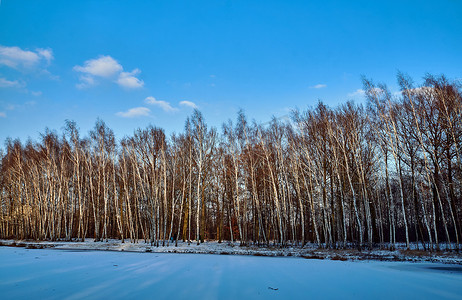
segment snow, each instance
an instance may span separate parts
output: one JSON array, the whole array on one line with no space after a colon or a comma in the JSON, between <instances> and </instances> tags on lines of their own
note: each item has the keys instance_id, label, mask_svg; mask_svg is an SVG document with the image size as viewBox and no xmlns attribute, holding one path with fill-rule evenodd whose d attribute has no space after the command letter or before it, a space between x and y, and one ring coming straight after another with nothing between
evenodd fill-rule
<instances>
[{"instance_id":1,"label":"snow","mask_svg":"<svg viewBox=\"0 0 462 300\"><path fill-rule=\"evenodd\" d=\"M110 239L106 242L95 242L90 238L82 242L46 241L28 241L0 240L0 245L14 246L32 248L49 248L73 250L95 250L137 252L175 253L218 254L246 255L265 256L291 256L322 259L345 260L370 260L393 261L424 261L462 264L462 253L454 251L443 251L427 252L419 250L405 250L405 245L397 245L398 249L393 251L376 249L359 251L355 249L323 249L314 244L306 244L304 248L299 247L251 246L239 246L239 242L233 244L229 242L218 243L217 241L206 241L198 245L195 241L190 243L179 241L177 246L171 243L157 246L152 246L148 241L147 243L142 240L136 243L132 243L128 241L124 243L116 239Z\"/></svg>"},{"instance_id":2,"label":"snow","mask_svg":"<svg viewBox=\"0 0 462 300\"><path fill-rule=\"evenodd\" d=\"M420 262L344 261L308 259L297 257L268 257L233 255L211 255L160 253L142 253L114 251L71 250L49 249L32 249L8 247L0 247L0 295L2 299L83 299L118 299L122 298L141 299L340 299L376 298L381 299L462 299L462 269L460 265Z\"/></svg>"}]
</instances>

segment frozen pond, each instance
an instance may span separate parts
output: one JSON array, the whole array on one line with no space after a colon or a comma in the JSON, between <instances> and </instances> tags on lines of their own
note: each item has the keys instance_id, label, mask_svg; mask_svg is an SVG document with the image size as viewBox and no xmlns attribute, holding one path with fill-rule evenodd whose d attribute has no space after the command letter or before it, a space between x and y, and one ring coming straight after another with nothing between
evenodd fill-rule
<instances>
[{"instance_id":1,"label":"frozen pond","mask_svg":"<svg viewBox=\"0 0 462 300\"><path fill-rule=\"evenodd\" d=\"M367 299L462 299L462 266L456 265L397 262L349 262L322 260L312 260L300 258L188 254L134 253L98 251L78 251L0 247L0 299L112 299L116 298L133 299L309 299L356 299L360 298Z\"/></svg>"}]
</instances>

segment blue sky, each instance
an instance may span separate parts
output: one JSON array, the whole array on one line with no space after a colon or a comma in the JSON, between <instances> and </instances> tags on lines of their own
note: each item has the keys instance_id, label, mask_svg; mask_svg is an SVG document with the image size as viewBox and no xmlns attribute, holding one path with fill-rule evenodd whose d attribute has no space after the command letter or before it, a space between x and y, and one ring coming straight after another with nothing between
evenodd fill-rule
<instances>
[{"instance_id":1,"label":"blue sky","mask_svg":"<svg viewBox=\"0 0 462 300\"><path fill-rule=\"evenodd\" d=\"M3 144L6 136L37 139L46 126L60 131L66 119L75 120L85 135L100 116L115 132L118 138L131 134L134 129L152 124L164 128L168 133L182 131L186 118L196 106L202 111L208 123L221 129L221 123L230 118L234 120L239 108L244 108L249 118L260 122L286 115L291 108L304 108L315 105L319 99L332 106L352 99L361 103L361 74L386 83L396 91L396 74L398 70L409 73L418 83L426 73L445 74L452 79L462 78L462 1L451 0L431 1L129 1L47 1L2 0L0 6L0 140Z\"/></svg>"}]
</instances>

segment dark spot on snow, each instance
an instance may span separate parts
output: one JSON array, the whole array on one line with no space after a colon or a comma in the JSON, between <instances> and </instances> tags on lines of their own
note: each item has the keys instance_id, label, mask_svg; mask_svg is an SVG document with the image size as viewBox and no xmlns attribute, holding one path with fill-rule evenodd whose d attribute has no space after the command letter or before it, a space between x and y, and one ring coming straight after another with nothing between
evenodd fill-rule
<instances>
[{"instance_id":1,"label":"dark spot on snow","mask_svg":"<svg viewBox=\"0 0 462 300\"><path fill-rule=\"evenodd\" d=\"M27 248L25 249L40 249L53 248L56 246L52 245L48 245L34 244L28 244L24 246Z\"/></svg>"},{"instance_id":2,"label":"dark spot on snow","mask_svg":"<svg viewBox=\"0 0 462 300\"><path fill-rule=\"evenodd\" d=\"M332 260L345 261L349 260L345 257L339 256L334 256L330 259Z\"/></svg>"}]
</instances>

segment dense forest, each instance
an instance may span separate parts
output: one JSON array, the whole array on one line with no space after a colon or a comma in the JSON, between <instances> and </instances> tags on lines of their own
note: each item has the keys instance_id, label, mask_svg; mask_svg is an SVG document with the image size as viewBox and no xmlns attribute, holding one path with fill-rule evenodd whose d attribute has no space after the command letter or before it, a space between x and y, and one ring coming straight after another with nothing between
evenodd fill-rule
<instances>
[{"instance_id":1,"label":"dense forest","mask_svg":"<svg viewBox=\"0 0 462 300\"><path fill-rule=\"evenodd\" d=\"M83 240L91 238L97 241L113 238L135 242L142 240L157 245L164 245L181 240L200 243L206 240L238 242L242 245L304 245L311 242L323 247L379 247L393 249L398 243L432 251L443 246L459 250L460 245L462 208L462 91L459 83L440 76L426 75L421 85L415 85L409 77L401 73L397 76L401 93L391 93L385 84L376 84L369 79L363 78L366 101L364 106L350 102L331 108L322 103L303 111L294 110L289 121L275 119L265 124L250 123L242 111L237 114L237 122L227 121L220 130L208 127L201 113L197 110L186 120L184 132L167 137L163 129L151 126L136 130L133 135L117 140L113 131L100 119L88 136L82 137L75 122L67 120L62 133L46 130L38 141L7 140L1 153L0 194L0 238L48 240Z\"/></svg>"}]
</instances>

